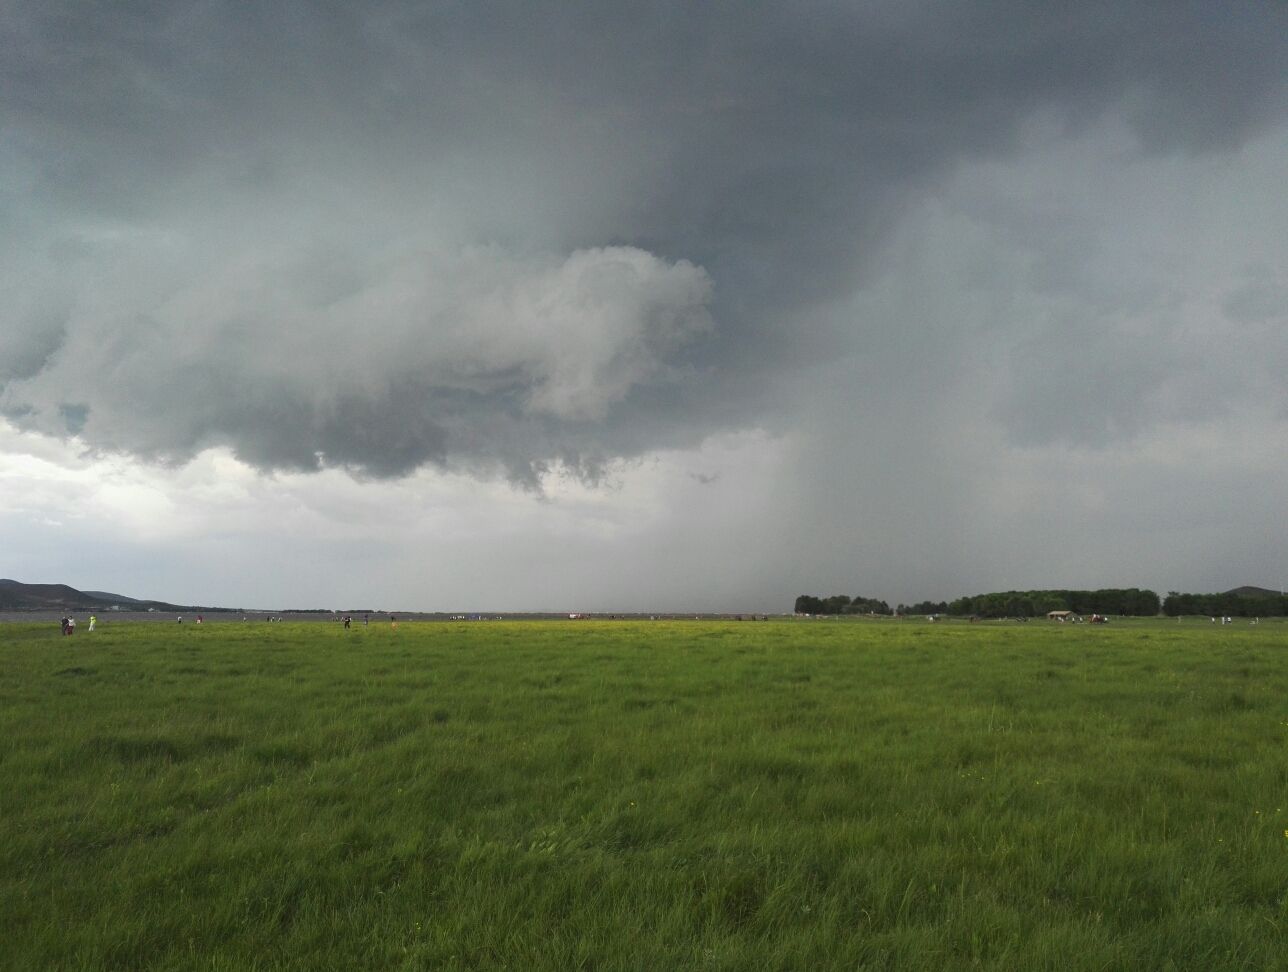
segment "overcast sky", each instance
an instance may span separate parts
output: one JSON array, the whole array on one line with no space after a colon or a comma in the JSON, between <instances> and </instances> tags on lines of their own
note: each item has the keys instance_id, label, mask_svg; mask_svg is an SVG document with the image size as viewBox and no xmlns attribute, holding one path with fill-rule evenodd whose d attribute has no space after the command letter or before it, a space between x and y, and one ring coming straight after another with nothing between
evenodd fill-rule
<instances>
[{"instance_id":1,"label":"overcast sky","mask_svg":"<svg viewBox=\"0 0 1288 972\"><path fill-rule=\"evenodd\" d=\"M440 610L790 610L796 593L845 593L908 601L1011 588L1131 586L1200 591L1288 583L1288 4L1274 2L676 3L179 2L8 0L0 23L0 576L190 603Z\"/></svg>"}]
</instances>

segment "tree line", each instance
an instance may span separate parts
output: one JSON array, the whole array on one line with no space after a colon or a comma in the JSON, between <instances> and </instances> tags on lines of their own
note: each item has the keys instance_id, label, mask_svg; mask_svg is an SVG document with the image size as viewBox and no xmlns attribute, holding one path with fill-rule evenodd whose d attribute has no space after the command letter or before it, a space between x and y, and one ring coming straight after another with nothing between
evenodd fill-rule
<instances>
[{"instance_id":1,"label":"tree line","mask_svg":"<svg viewBox=\"0 0 1288 972\"><path fill-rule=\"evenodd\" d=\"M1288 597L1268 590L1264 595L1233 592L1209 594L1169 592L1165 599L1148 589L1129 588L1123 589L1073 590L1061 589L995 592L957 598L950 602L925 601L891 608L886 601L862 596L834 595L827 597L801 595L796 598L795 613L816 615L870 614L881 615L924 615L935 614L987 618L1041 617L1052 611L1069 611L1080 615L1099 614L1124 616L1191 615L1246 617L1288 616Z\"/></svg>"},{"instance_id":2,"label":"tree line","mask_svg":"<svg viewBox=\"0 0 1288 972\"><path fill-rule=\"evenodd\" d=\"M1053 611L1070 611L1076 614L1105 614L1133 616L1156 616L1160 609L1160 598L1154 591L1135 588L1123 589L1071 590L1062 589L997 592L959 598L948 605L948 614L992 618L1041 616Z\"/></svg>"},{"instance_id":3,"label":"tree line","mask_svg":"<svg viewBox=\"0 0 1288 972\"><path fill-rule=\"evenodd\" d=\"M1154 616L1160 612L1160 598L1153 590L1127 589L1007 591L961 597L951 602L925 601L909 605L900 604L893 611L885 601L861 596L834 595L829 597L799 595L795 603L795 612L799 614L833 615L846 614L942 614L991 618L1042 616L1052 611L1071 611L1078 614L1094 613L1139 616Z\"/></svg>"},{"instance_id":4,"label":"tree line","mask_svg":"<svg viewBox=\"0 0 1288 972\"><path fill-rule=\"evenodd\" d=\"M1197 615L1241 617L1288 616L1288 598L1282 595L1250 596L1232 593L1216 594L1200 594L1180 593L1169 592L1162 605L1162 612L1169 617L1185 615Z\"/></svg>"}]
</instances>

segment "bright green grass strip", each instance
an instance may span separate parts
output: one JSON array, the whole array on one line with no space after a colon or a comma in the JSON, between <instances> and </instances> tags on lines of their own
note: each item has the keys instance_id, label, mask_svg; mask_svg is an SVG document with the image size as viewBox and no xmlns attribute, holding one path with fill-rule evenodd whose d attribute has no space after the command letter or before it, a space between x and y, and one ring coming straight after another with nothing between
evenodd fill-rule
<instances>
[{"instance_id":1,"label":"bright green grass strip","mask_svg":"<svg viewBox=\"0 0 1288 972\"><path fill-rule=\"evenodd\" d=\"M1151 622L1097 628L872 622L585 623L377 625L347 632L328 624L111 625L67 640L45 626L0 625L0 965L14 969L660 969L1281 969L1288 950L1288 625L1233 627Z\"/></svg>"}]
</instances>

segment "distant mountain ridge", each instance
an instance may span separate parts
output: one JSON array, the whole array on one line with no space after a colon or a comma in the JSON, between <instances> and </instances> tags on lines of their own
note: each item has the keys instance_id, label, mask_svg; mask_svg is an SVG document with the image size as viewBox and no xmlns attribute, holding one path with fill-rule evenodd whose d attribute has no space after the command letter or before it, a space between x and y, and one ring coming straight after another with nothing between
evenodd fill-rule
<instances>
[{"instance_id":1,"label":"distant mountain ridge","mask_svg":"<svg viewBox=\"0 0 1288 972\"><path fill-rule=\"evenodd\" d=\"M114 604L129 605L141 605L154 602L148 602L118 594L108 592L96 591L83 591L82 593L88 597L99 598L103 600Z\"/></svg>"},{"instance_id":2,"label":"distant mountain ridge","mask_svg":"<svg viewBox=\"0 0 1288 972\"><path fill-rule=\"evenodd\" d=\"M186 606L174 605L166 602L142 600L102 591L81 591L64 584L28 584L10 579L0 579L0 610L11 611L71 609L108 609L114 606L135 610L145 610L152 608L159 610L191 610Z\"/></svg>"}]
</instances>

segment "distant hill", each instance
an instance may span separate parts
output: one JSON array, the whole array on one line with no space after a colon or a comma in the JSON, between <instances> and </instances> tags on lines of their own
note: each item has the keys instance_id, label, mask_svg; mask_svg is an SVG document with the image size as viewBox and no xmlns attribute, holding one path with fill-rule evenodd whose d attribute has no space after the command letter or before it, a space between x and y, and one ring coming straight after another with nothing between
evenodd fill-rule
<instances>
[{"instance_id":1,"label":"distant hill","mask_svg":"<svg viewBox=\"0 0 1288 972\"><path fill-rule=\"evenodd\" d=\"M118 594L108 592L96 591L84 591L83 594L89 597L100 599L105 603L118 604L123 606L144 605L157 602L148 602Z\"/></svg>"},{"instance_id":2,"label":"distant hill","mask_svg":"<svg viewBox=\"0 0 1288 972\"><path fill-rule=\"evenodd\" d=\"M99 602L84 593L66 585L56 584L26 584L10 579L0 579L0 610L35 610L66 607L83 607L96 606Z\"/></svg>"},{"instance_id":3,"label":"distant hill","mask_svg":"<svg viewBox=\"0 0 1288 972\"><path fill-rule=\"evenodd\" d=\"M1250 598L1277 598L1281 596L1281 592L1277 590L1273 590L1254 586L1243 586L1224 592L1228 595Z\"/></svg>"},{"instance_id":4,"label":"distant hill","mask_svg":"<svg viewBox=\"0 0 1288 972\"><path fill-rule=\"evenodd\" d=\"M10 579L0 579L0 610L12 611L75 609L105 609L115 605L135 610L191 610L185 606L173 605L165 602L140 600L106 592L90 591L81 591L64 584L28 584Z\"/></svg>"}]
</instances>

